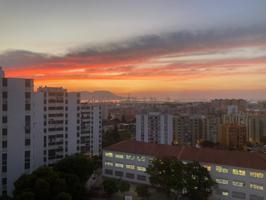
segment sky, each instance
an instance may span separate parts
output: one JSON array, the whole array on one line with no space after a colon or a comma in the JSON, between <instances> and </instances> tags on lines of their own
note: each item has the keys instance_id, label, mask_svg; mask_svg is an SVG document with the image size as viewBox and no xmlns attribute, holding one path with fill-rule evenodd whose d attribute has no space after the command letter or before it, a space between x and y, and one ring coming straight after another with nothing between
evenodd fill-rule
<instances>
[{"instance_id":1,"label":"sky","mask_svg":"<svg viewBox=\"0 0 266 200\"><path fill-rule=\"evenodd\" d=\"M4 69L7 77L23 77L35 79L35 87L44 86L61 86L66 88L70 91L84 91L107 90L120 94L141 97L153 97L170 99L189 99L198 100L216 98L231 98L266 99L266 0L225 0L221 1L205 0L198 1L192 0L89 0L0 0L0 64Z\"/></svg>"}]
</instances>

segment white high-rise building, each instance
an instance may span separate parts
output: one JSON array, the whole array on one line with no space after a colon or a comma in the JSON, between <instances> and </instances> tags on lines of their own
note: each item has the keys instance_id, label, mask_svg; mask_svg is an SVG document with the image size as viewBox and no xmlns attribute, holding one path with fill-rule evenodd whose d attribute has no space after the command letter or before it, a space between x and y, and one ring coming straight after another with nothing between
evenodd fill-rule
<instances>
[{"instance_id":1,"label":"white high-rise building","mask_svg":"<svg viewBox=\"0 0 266 200\"><path fill-rule=\"evenodd\" d=\"M82 103L81 106L81 124L80 145L80 152L91 156L100 155L102 151L102 109L101 105L96 104Z\"/></svg>"},{"instance_id":2,"label":"white high-rise building","mask_svg":"<svg viewBox=\"0 0 266 200\"><path fill-rule=\"evenodd\" d=\"M166 114L158 112L149 112L147 113L141 114L137 114L136 117L136 140L150 143L167 144L172 144L173 140L173 116L169 114Z\"/></svg>"},{"instance_id":3,"label":"white high-rise building","mask_svg":"<svg viewBox=\"0 0 266 200\"><path fill-rule=\"evenodd\" d=\"M32 144L33 140L32 123L32 115L33 80L29 79L11 78L5 78L3 70L0 67L0 167L0 195L11 194L14 187L13 185L17 178L24 173L28 173L32 171L32 158L33 154L32 152L33 148Z\"/></svg>"},{"instance_id":4,"label":"white high-rise building","mask_svg":"<svg viewBox=\"0 0 266 200\"><path fill-rule=\"evenodd\" d=\"M35 152L34 159L36 168L37 167L44 164L46 165L50 165L65 157L66 156L81 152L79 147L80 141L80 93L68 93L66 89L62 88L42 87L38 89L35 95L34 108L34 131L38 136L35 141Z\"/></svg>"}]
</instances>

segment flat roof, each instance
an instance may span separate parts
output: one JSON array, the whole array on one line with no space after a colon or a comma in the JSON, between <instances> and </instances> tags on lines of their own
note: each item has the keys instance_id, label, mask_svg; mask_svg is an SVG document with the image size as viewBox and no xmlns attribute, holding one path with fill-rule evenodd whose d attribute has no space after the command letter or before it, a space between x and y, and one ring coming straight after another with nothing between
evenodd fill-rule
<instances>
[{"instance_id":1,"label":"flat roof","mask_svg":"<svg viewBox=\"0 0 266 200\"><path fill-rule=\"evenodd\" d=\"M223 150L207 148L199 148L184 146L174 146L161 144L157 144L141 142L133 140L125 140L120 142L104 148L104 150L136 154L153 156L156 157L174 157L179 160L188 161L194 161L224 165L246 168L256 169L261 170L266 170L266 155L262 153L254 152L247 152L235 151Z\"/></svg>"}]
</instances>

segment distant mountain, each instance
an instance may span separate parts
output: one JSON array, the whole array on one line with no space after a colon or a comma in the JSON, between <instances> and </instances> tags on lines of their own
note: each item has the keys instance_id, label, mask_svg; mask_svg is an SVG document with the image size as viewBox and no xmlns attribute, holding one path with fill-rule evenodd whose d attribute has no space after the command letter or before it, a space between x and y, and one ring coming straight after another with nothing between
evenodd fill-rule
<instances>
[{"instance_id":1,"label":"distant mountain","mask_svg":"<svg viewBox=\"0 0 266 200\"><path fill-rule=\"evenodd\" d=\"M109 91L101 91L87 92L83 91L85 92L80 92L81 94L81 100L94 100L99 101L114 100L118 100L122 99L122 97L115 94Z\"/></svg>"}]
</instances>

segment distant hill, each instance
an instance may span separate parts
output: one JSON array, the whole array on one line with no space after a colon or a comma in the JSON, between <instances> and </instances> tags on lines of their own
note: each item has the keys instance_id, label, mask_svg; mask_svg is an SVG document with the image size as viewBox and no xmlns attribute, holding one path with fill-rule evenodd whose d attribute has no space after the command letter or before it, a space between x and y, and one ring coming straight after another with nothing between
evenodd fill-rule
<instances>
[{"instance_id":1,"label":"distant hill","mask_svg":"<svg viewBox=\"0 0 266 200\"><path fill-rule=\"evenodd\" d=\"M80 92L81 94L81 100L94 100L99 101L114 100L118 100L122 99L122 97L115 94L109 91L101 91L87 92L83 91L85 92Z\"/></svg>"}]
</instances>

